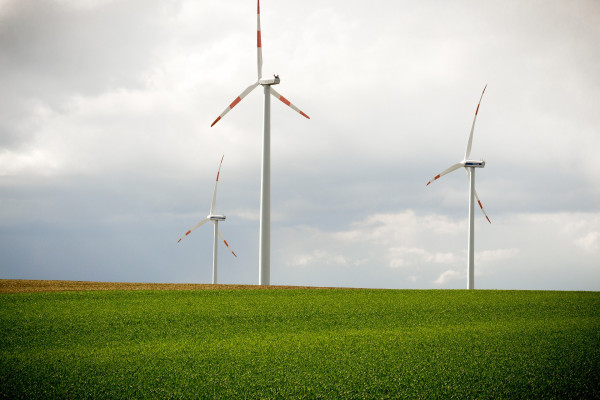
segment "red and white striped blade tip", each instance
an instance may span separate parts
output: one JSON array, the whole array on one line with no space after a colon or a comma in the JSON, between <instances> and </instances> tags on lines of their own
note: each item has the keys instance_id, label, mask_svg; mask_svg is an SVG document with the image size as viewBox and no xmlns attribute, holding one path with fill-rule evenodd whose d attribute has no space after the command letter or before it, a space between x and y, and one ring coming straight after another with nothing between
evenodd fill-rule
<instances>
[{"instance_id":1,"label":"red and white striped blade tip","mask_svg":"<svg viewBox=\"0 0 600 400\"><path fill-rule=\"evenodd\" d=\"M259 84L259 82L257 81L249 86L237 97L234 100L217 118L211 125L211 127L213 126L232 109L238 104L240 103L240 101L256 88Z\"/></svg>"},{"instance_id":2,"label":"red and white striped blade tip","mask_svg":"<svg viewBox=\"0 0 600 400\"><path fill-rule=\"evenodd\" d=\"M179 239L177 243L181 242L183 238L191 233L191 230L190 230L186 232L185 235L180 238Z\"/></svg>"},{"instance_id":3,"label":"red and white striped blade tip","mask_svg":"<svg viewBox=\"0 0 600 400\"><path fill-rule=\"evenodd\" d=\"M210 212L211 216L213 214L216 203L217 188L219 180L220 172L220 171L224 157L224 155L222 155L219 166L216 178L214 191L211 204Z\"/></svg>"},{"instance_id":4,"label":"red and white striped blade tip","mask_svg":"<svg viewBox=\"0 0 600 400\"><path fill-rule=\"evenodd\" d=\"M224 155L222 155L222 157L220 161L220 166L219 164L218 172L216 178L216 182L220 181L219 180L220 171L221 167L224 157Z\"/></svg>"},{"instance_id":5,"label":"red and white striped blade tip","mask_svg":"<svg viewBox=\"0 0 600 400\"><path fill-rule=\"evenodd\" d=\"M487 87L487 83L484 88L480 97L479 103L478 103L475 114L477 116L481 101Z\"/></svg>"},{"instance_id":6,"label":"red and white striped blade tip","mask_svg":"<svg viewBox=\"0 0 600 400\"><path fill-rule=\"evenodd\" d=\"M233 250L230 247L228 243L222 234L220 230L218 230L218 233L221 238L226 246L231 251L233 255L237 258L237 256Z\"/></svg>"},{"instance_id":7,"label":"red and white striped blade tip","mask_svg":"<svg viewBox=\"0 0 600 400\"><path fill-rule=\"evenodd\" d=\"M425 185L427 186L434 181L440 178L441 175L438 175L436 176Z\"/></svg>"},{"instance_id":8,"label":"red and white striped blade tip","mask_svg":"<svg viewBox=\"0 0 600 400\"><path fill-rule=\"evenodd\" d=\"M215 125L221 118L220 115L211 125L211 127Z\"/></svg>"},{"instance_id":9,"label":"red and white striped blade tip","mask_svg":"<svg viewBox=\"0 0 600 400\"><path fill-rule=\"evenodd\" d=\"M224 242L228 248L237 259L237 256L235 252L229 247L229 245L225 239Z\"/></svg>"},{"instance_id":10,"label":"red and white striped blade tip","mask_svg":"<svg viewBox=\"0 0 600 400\"><path fill-rule=\"evenodd\" d=\"M286 98L271 87L270 90L272 95L291 108L303 116L308 119L310 119L310 117L305 113L293 104Z\"/></svg>"},{"instance_id":11,"label":"red and white striped blade tip","mask_svg":"<svg viewBox=\"0 0 600 400\"><path fill-rule=\"evenodd\" d=\"M487 215L484 209L480 200L479 199L477 200L480 207L480 208L484 214L484 215L490 224L491 224L491 221Z\"/></svg>"},{"instance_id":12,"label":"red and white striped blade tip","mask_svg":"<svg viewBox=\"0 0 600 400\"><path fill-rule=\"evenodd\" d=\"M263 62L262 57L262 40L261 36L260 15L260 5L258 1L257 8L257 57L258 77L259 81L262 77L262 66Z\"/></svg>"}]
</instances>

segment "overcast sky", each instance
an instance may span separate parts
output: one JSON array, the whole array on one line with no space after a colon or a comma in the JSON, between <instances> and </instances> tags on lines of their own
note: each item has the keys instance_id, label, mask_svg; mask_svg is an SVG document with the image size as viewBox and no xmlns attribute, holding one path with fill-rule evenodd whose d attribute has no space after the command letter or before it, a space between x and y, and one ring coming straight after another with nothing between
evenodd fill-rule
<instances>
[{"instance_id":1,"label":"overcast sky","mask_svg":"<svg viewBox=\"0 0 600 400\"><path fill-rule=\"evenodd\" d=\"M430 178L463 158L475 108L484 85L488 85L479 110L471 157L486 160L486 168L476 170L476 189L492 222L491 226L477 209L475 225L475 288L487 289L600 290L600 2L593 0L555 1L447 1L263 0L261 4L264 75L280 74L279 92L312 117L309 121L279 102L272 101L272 284L388 288L466 288L468 177L460 169L425 187ZM209 125L242 90L256 80L256 1L72 0L0 0L0 278L209 283L212 275L212 226L205 225L178 244L176 239L208 214L219 160L224 153L216 210L228 217L219 227L239 258L219 247L219 283L257 284L262 113L263 96L259 87L213 128Z\"/></svg>"}]
</instances>

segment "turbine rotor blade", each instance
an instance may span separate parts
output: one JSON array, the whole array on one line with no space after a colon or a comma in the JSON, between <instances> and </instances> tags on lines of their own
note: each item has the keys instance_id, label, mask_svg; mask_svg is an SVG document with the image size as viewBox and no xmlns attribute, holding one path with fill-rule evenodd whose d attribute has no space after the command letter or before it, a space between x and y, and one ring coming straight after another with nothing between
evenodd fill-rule
<instances>
[{"instance_id":1,"label":"turbine rotor blade","mask_svg":"<svg viewBox=\"0 0 600 400\"><path fill-rule=\"evenodd\" d=\"M224 155L223 155L220 162L216 179L215 185L214 192L211 205L210 214L211 215L213 214L216 202L217 187L219 179L220 171Z\"/></svg>"},{"instance_id":2,"label":"turbine rotor blade","mask_svg":"<svg viewBox=\"0 0 600 400\"><path fill-rule=\"evenodd\" d=\"M426 186L427 186L434 181L447 174L461 167L464 167L464 162L460 162L460 163L455 164L437 175L428 182Z\"/></svg>"},{"instance_id":3,"label":"turbine rotor blade","mask_svg":"<svg viewBox=\"0 0 600 400\"><path fill-rule=\"evenodd\" d=\"M263 64L262 55L262 43L261 36L260 13L260 4L259 0L257 2L257 57L258 75L258 79L259 81L262 77L262 62Z\"/></svg>"},{"instance_id":4,"label":"turbine rotor blade","mask_svg":"<svg viewBox=\"0 0 600 400\"><path fill-rule=\"evenodd\" d=\"M224 237L220 231L220 229L217 229L219 236L220 236L224 243L236 258L237 258L237 256L234 251L233 251Z\"/></svg>"},{"instance_id":5,"label":"turbine rotor blade","mask_svg":"<svg viewBox=\"0 0 600 400\"><path fill-rule=\"evenodd\" d=\"M180 238L179 237L178 243L186 236L199 227L203 225L210 220L207 218L205 218L205 219L201 221L196 225L185 233L185 235Z\"/></svg>"},{"instance_id":6,"label":"turbine rotor blade","mask_svg":"<svg viewBox=\"0 0 600 400\"><path fill-rule=\"evenodd\" d=\"M491 221L487 215L483 207L476 190L474 188L474 193L478 203L481 209L481 210L490 224L491 224Z\"/></svg>"},{"instance_id":7,"label":"turbine rotor blade","mask_svg":"<svg viewBox=\"0 0 600 400\"><path fill-rule=\"evenodd\" d=\"M274 97L278 99L291 108L303 116L308 119L310 119L310 117L298 108L295 106L288 100L280 94L270 86L270 92Z\"/></svg>"},{"instance_id":8,"label":"turbine rotor blade","mask_svg":"<svg viewBox=\"0 0 600 400\"><path fill-rule=\"evenodd\" d=\"M467 160L470 155L472 144L472 143L474 128L480 105L483 95L487 87L487 83L483 90L475 112L475 114L471 129L464 159Z\"/></svg>"},{"instance_id":9,"label":"turbine rotor blade","mask_svg":"<svg viewBox=\"0 0 600 400\"><path fill-rule=\"evenodd\" d=\"M473 188L475 197L477 200L477 202L480 207L481 210L490 224L491 224L491 221L487 215L483 207L476 190L474 189ZM469 168L465 168L467 174L470 180L470 176L471 172Z\"/></svg>"},{"instance_id":10,"label":"turbine rotor blade","mask_svg":"<svg viewBox=\"0 0 600 400\"><path fill-rule=\"evenodd\" d=\"M245 97L255 88L259 85L259 84L258 80L257 82L251 85L247 88L228 106L220 115L211 125L211 127L213 126L232 109Z\"/></svg>"}]
</instances>

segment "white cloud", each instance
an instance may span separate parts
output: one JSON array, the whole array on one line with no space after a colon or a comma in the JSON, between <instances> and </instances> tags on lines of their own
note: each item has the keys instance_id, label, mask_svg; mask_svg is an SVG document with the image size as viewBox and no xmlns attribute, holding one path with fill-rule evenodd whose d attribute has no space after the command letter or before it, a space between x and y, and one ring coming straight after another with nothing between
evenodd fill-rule
<instances>
[{"instance_id":1,"label":"white cloud","mask_svg":"<svg viewBox=\"0 0 600 400\"><path fill-rule=\"evenodd\" d=\"M548 229L554 229L557 235L560 235L566 243L571 243L589 253L594 253L599 249L600 243L600 214L586 213L564 213L544 214L531 214L523 217L526 219L543 227L553 226Z\"/></svg>"},{"instance_id":2,"label":"white cloud","mask_svg":"<svg viewBox=\"0 0 600 400\"><path fill-rule=\"evenodd\" d=\"M575 240L575 243L587 252L592 253L597 253L600 248L600 231L592 231L581 237Z\"/></svg>"},{"instance_id":3,"label":"white cloud","mask_svg":"<svg viewBox=\"0 0 600 400\"><path fill-rule=\"evenodd\" d=\"M60 160L46 149L34 149L22 150L18 152L5 149L0 149L0 176L28 175L45 176L56 174L63 169L63 165Z\"/></svg>"},{"instance_id":4,"label":"white cloud","mask_svg":"<svg viewBox=\"0 0 600 400\"><path fill-rule=\"evenodd\" d=\"M462 273L452 270L447 270L442 273L439 276L433 283L436 285L443 285L447 283L452 280L456 280L460 277L462 277Z\"/></svg>"},{"instance_id":5,"label":"white cloud","mask_svg":"<svg viewBox=\"0 0 600 400\"><path fill-rule=\"evenodd\" d=\"M492 264L492 263L505 262L518 256L521 251L517 248L512 248L508 249L504 249L486 250L475 253L475 260L477 263Z\"/></svg>"},{"instance_id":6,"label":"white cloud","mask_svg":"<svg viewBox=\"0 0 600 400\"><path fill-rule=\"evenodd\" d=\"M437 252L431 253L421 248L393 247L389 249L389 266L393 268L400 267L416 267L423 264L431 263L452 265L457 261L457 257L452 252L441 253Z\"/></svg>"},{"instance_id":7,"label":"white cloud","mask_svg":"<svg viewBox=\"0 0 600 400\"><path fill-rule=\"evenodd\" d=\"M294 255L291 259L290 264L293 266L305 266L313 264L322 263L326 265L336 265L345 266L350 265L348 261L343 255L339 254L332 254L326 251L322 250L315 250L311 253L300 254Z\"/></svg>"},{"instance_id":8,"label":"white cloud","mask_svg":"<svg viewBox=\"0 0 600 400\"><path fill-rule=\"evenodd\" d=\"M432 214L420 215L410 209L397 213L377 214L349 223L349 228L329 232L313 227L286 228L285 234L281 239L285 244L283 253L293 261L291 265L315 268L325 270L334 265L354 265L365 274L373 274L375 270L382 276L386 275L385 267L397 278L393 287L411 287L415 283L420 287L464 287L462 280L466 270L466 220L453 220L448 217ZM556 279L554 288L570 287L571 282L561 282L559 277L569 268L571 279L586 287L600 284L600 272L597 268L597 262L593 255L596 251L599 239L596 229L600 229L596 224L589 222L597 220L599 214L507 214L491 225L483 221L476 229L475 274L477 288L523 288L523 277L543 274L544 279L532 283L524 288L538 288L539 283L554 275ZM568 232L578 232L578 239L573 240ZM443 229L437 229L437 220L442 221Z\"/></svg>"}]
</instances>

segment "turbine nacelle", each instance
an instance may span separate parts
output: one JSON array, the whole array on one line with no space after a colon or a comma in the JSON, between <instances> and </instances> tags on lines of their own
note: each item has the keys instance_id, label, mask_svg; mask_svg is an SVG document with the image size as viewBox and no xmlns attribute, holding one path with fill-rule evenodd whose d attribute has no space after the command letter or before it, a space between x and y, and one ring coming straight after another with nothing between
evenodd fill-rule
<instances>
[{"instance_id":1,"label":"turbine nacelle","mask_svg":"<svg viewBox=\"0 0 600 400\"><path fill-rule=\"evenodd\" d=\"M279 84L280 83L280 79L278 75L274 75L274 77L273 78L263 79L259 79L258 83L263 86L267 85L267 86Z\"/></svg>"},{"instance_id":2,"label":"turbine nacelle","mask_svg":"<svg viewBox=\"0 0 600 400\"><path fill-rule=\"evenodd\" d=\"M481 168L485 167L485 161L481 160L466 160L463 162L465 168L473 167L476 168Z\"/></svg>"},{"instance_id":3,"label":"turbine nacelle","mask_svg":"<svg viewBox=\"0 0 600 400\"><path fill-rule=\"evenodd\" d=\"M208 216L207 215L207 219L211 220L212 221L224 221L226 220L226 216L224 215L216 215L212 214Z\"/></svg>"}]
</instances>

